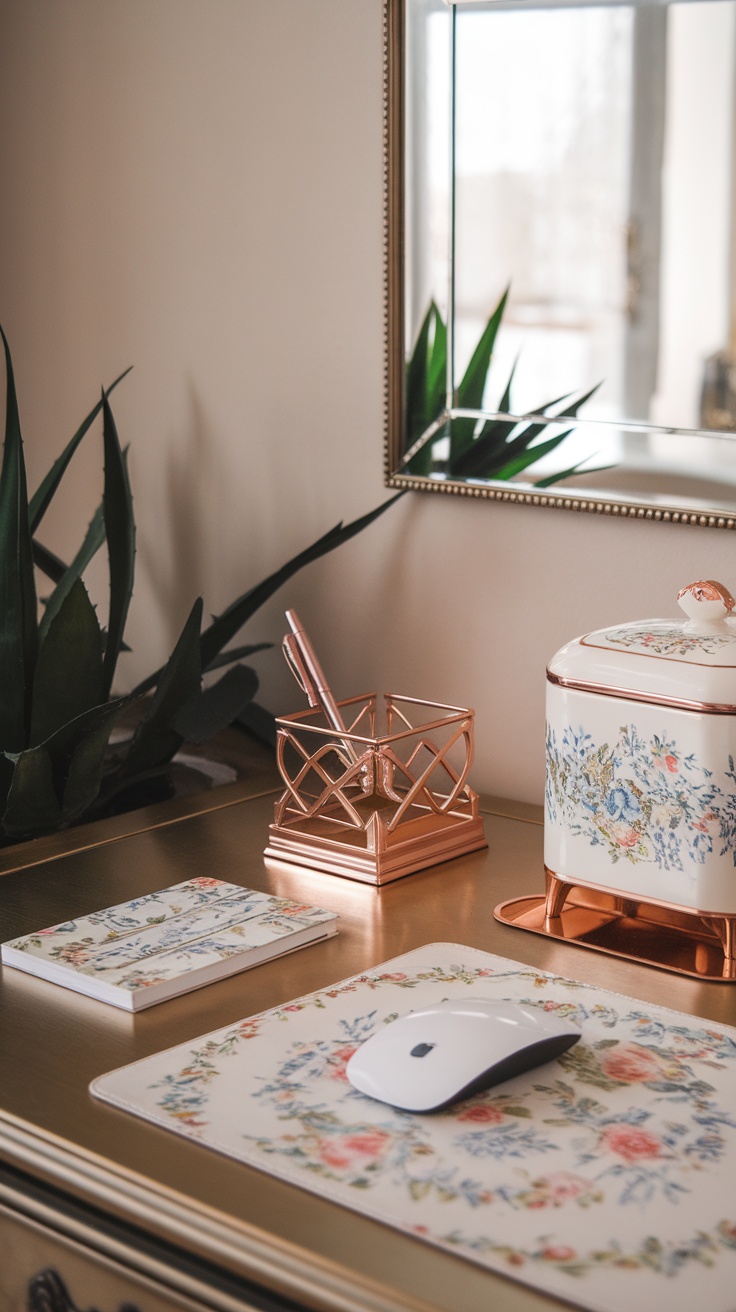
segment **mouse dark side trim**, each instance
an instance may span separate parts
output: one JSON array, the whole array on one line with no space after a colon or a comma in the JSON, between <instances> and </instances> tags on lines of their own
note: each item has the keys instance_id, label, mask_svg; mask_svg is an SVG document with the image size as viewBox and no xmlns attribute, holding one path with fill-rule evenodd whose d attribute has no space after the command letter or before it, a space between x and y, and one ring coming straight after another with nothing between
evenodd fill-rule
<instances>
[{"instance_id":1,"label":"mouse dark side trim","mask_svg":"<svg viewBox=\"0 0 736 1312\"><path fill-rule=\"evenodd\" d=\"M499 1061L450 1098L432 1108L428 1108L422 1114L438 1112L477 1093L501 1083L556 1058L578 1042L581 1034L565 1034L546 1037Z\"/></svg>"}]
</instances>

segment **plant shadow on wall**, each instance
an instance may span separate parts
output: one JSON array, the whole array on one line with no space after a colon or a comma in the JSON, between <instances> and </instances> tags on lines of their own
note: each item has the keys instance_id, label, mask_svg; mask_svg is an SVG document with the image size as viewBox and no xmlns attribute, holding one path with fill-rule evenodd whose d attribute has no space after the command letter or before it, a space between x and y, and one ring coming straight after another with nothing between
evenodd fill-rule
<instances>
[{"instance_id":1,"label":"plant shadow on wall","mask_svg":"<svg viewBox=\"0 0 736 1312\"><path fill-rule=\"evenodd\" d=\"M427 477L511 481L558 448L573 431L571 427L544 438L551 424L558 430L560 420L576 419L579 410L601 386L600 382L576 399L573 391L537 407L536 413L549 418L534 422L449 415L447 411L448 328L435 302L431 301L406 368L406 450L403 469L405 473ZM511 290L506 288L480 336L464 374L455 391L454 409L481 411L495 345ZM533 486L544 489L580 473L593 474L609 469L610 465L584 469L585 460L536 480ZM497 406L498 413L512 413L511 390L518 361L517 357Z\"/></svg>"},{"instance_id":2,"label":"plant shadow on wall","mask_svg":"<svg viewBox=\"0 0 736 1312\"><path fill-rule=\"evenodd\" d=\"M171 761L184 743L201 744L242 715L273 720L254 701L259 678L245 660L271 643L226 648L249 618L296 572L362 531L398 498L394 497L348 525L337 525L260 583L243 593L203 629L203 598L195 602L168 661L125 696L113 696L113 684L133 589L135 557L135 525L126 456L119 441L108 396L126 374L120 375L86 417L32 497L28 497L17 399L9 345L1 328L6 368L6 419L0 495L0 846L143 804L147 788L157 801L156 785L172 771ZM74 559L67 565L40 543L36 533L78 446L101 412L103 429L104 491ZM107 628L102 630L82 577L91 560L106 543L109 563L109 602ZM111 744L112 732L133 705L139 709L135 731L122 742ZM39 609L36 570L53 585ZM216 679L203 688L203 676L217 673Z\"/></svg>"}]
</instances>

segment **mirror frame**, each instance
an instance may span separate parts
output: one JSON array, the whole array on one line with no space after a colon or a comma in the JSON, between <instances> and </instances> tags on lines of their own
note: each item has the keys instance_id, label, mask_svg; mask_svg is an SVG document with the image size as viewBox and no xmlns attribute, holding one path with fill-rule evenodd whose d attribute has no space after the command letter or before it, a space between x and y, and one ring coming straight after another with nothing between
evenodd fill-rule
<instances>
[{"instance_id":1,"label":"mirror frame","mask_svg":"<svg viewBox=\"0 0 736 1312\"><path fill-rule=\"evenodd\" d=\"M585 494L565 488L536 491L499 482L475 483L405 474L400 469L403 440L405 369L404 346L405 316L404 304L405 188L405 72L406 0L384 0L383 30L384 259L385 351L385 421L384 454L385 485L391 488L521 505L585 512L615 519L633 519L736 530L736 514L722 508L692 510L664 502L654 504L607 495L604 491ZM566 0L567 4L586 3L586 0Z\"/></svg>"}]
</instances>

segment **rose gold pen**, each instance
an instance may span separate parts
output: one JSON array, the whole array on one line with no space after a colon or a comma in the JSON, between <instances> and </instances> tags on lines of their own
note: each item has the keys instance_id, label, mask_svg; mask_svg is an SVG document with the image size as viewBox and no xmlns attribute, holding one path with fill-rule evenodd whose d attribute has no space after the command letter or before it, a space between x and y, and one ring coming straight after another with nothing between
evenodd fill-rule
<instances>
[{"instance_id":1,"label":"rose gold pen","mask_svg":"<svg viewBox=\"0 0 736 1312\"><path fill-rule=\"evenodd\" d=\"M311 707L322 709L328 722L341 738L345 751L354 763L359 759L356 749L346 736L348 732L339 709L311 643L302 624L294 610L284 612L292 632L283 638L282 646L287 662L304 692Z\"/></svg>"}]
</instances>

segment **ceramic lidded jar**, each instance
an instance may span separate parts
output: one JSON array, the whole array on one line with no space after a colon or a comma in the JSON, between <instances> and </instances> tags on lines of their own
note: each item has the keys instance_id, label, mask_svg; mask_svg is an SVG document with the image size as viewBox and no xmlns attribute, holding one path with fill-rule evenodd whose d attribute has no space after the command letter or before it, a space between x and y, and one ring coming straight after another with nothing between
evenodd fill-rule
<instances>
[{"instance_id":1,"label":"ceramic lidded jar","mask_svg":"<svg viewBox=\"0 0 736 1312\"><path fill-rule=\"evenodd\" d=\"M709 580L692 583L677 596L687 619L635 622L592 632L557 651L548 668L545 824L545 862L548 872L567 883L603 889L706 914L736 915L736 602L722 584Z\"/></svg>"}]
</instances>

